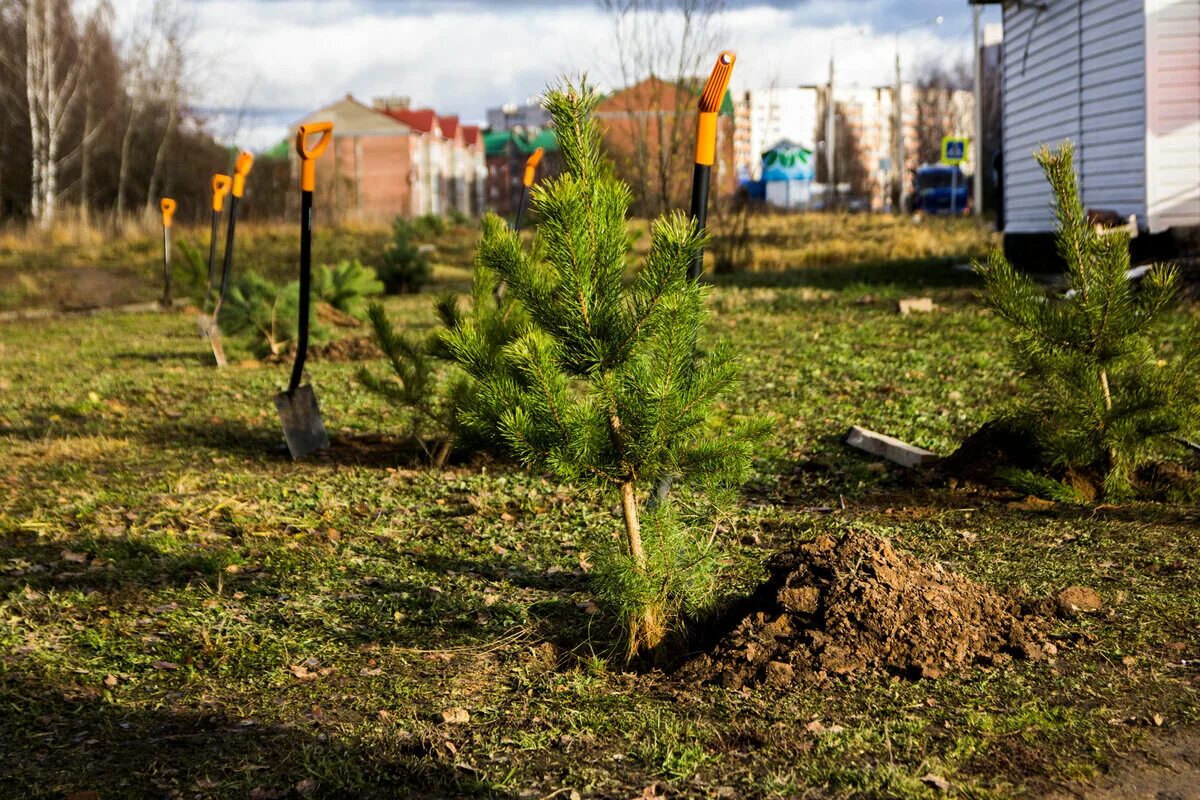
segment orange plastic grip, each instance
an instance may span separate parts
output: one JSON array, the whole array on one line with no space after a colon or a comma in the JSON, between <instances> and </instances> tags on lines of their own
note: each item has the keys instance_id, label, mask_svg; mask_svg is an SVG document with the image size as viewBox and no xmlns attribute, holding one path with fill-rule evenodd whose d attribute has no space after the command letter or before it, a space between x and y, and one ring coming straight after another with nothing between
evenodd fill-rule
<instances>
[{"instance_id":1,"label":"orange plastic grip","mask_svg":"<svg viewBox=\"0 0 1200 800\"><path fill-rule=\"evenodd\" d=\"M736 58L735 52L722 50L700 96L695 163L710 166L714 163L715 157L718 114L728 88Z\"/></svg>"},{"instance_id":2,"label":"orange plastic grip","mask_svg":"<svg viewBox=\"0 0 1200 800\"><path fill-rule=\"evenodd\" d=\"M315 161L323 154L330 142L333 130L333 122L321 122L307 123L299 126L296 138L296 150L301 159L301 191L311 192L315 190ZM307 138L320 133L320 138L314 146L309 147Z\"/></svg>"},{"instance_id":3,"label":"orange plastic grip","mask_svg":"<svg viewBox=\"0 0 1200 800\"><path fill-rule=\"evenodd\" d=\"M537 167L544 156L544 148L538 147L528 158L526 162L523 179L524 186L530 187L534 184Z\"/></svg>"},{"instance_id":4,"label":"orange plastic grip","mask_svg":"<svg viewBox=\"0 0 1200 800\"><path fill-rule=\"evenodd\" d=\"M235 163L235 169L232 184L232 193L234 197L241 198L244 194L246 178L250 172L254 162L254 158L252 154L246 151L241 151L238 156Z\"/></svg>"},{"instance_id":5,"label":"orange plastic grip","mask_svg":"<svg viewBox=\"0 0 1200 800\"><path fill-rule=\"evenodd\" d=\"M174 199L163 197L160 202L160 206L162 215L162 223L164 227L169 228L173 225L173 217L177 207L177 203Z\"/></svg>"},{"instance_id":6,"label":"orange plastic grip","mask_svg":"<svg viewBox=\"0 0 1200 800\"><path fill-rule=\"evenodd\" d=\"M213 197L212 207L214 212L220 213L223 210L224 200L231 190L232 180L228 175L220 174L215 174L212 181Z\"/></svg>"}]
</instances>

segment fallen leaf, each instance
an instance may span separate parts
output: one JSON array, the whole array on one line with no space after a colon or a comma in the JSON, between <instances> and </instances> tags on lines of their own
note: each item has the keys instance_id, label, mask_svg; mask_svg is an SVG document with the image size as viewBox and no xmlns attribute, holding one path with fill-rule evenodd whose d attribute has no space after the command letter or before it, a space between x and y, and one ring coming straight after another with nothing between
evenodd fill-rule
<instances>
[{"instance_id":1,"label":"fallen leaf","mask_svg":"<svg viewBox=\"0 0 1200 800\"><path fill-rule=\"evenodd\" d=\"M470 720L470 715L468 710L460 707L455 707L438 712L437 721L442 724L467 724Z\"/></svg>"},{"instance_id":2,"label":"fallen leaf","mask_svg":"<svg viewBox=\"0 0 1200 800\"><path fill-rule=\"evenodd\" d=\"M159 670L174 670L179 668L178 664L173 662L160 660L152 663L151 668Z\"/></svg>"},{"instance_id":3,"label":"fallen leaf","mask_svg":"<svg viewBox=\"0 0 1200 800\"><path fill-rule=\"evenodd\" d=\"M939 791L944 792L950 790L950 783L943 777L932 773L928 773L920 778L921 782Z\"/></svg>"}]
</instances>

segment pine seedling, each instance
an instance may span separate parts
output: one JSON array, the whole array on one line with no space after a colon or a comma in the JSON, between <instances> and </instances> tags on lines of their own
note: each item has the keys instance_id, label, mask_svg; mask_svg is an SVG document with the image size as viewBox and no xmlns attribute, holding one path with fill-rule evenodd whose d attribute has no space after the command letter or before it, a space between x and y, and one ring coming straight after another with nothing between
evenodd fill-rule
<instances>
[{"instance_id":1,"label":"pine seedling","mask_svg":"<svg viewBox=\"0 0 1200 800\"><path fill-rule=\"evenodd\" d=\"M428 430L439 442L432 458L433 465L441 468L455 446L498 451L503 445L495 439L494 426L477 425L465 430L459 422L460 414L478 414L473 380L457 366L443 340L444 334L469 326L471 336L477 337L479 348L476 363L477 371L484 372L498 364L500 350L525 329L526 317L510 295L497 302L493 297L497 281L493 272L477 264L470 294L465 309L454 295L447 294L436 299L435 308L442 327L424 340L396 331L381 305L372 304L368 312L375 342L384 354L391 369L391 375L381 376L364 367L357 376L363 385L389 402L412 410L413 435L419 439Z\"/></svg>"},{"instance_id":2,"label":"pine seedling","mask_svg":"<svg viewBox=\"0 0 1200 800\"><path fill-rule=\"evenodd\" d=\"M373 269L356 260L343 260L333 266L320 264L313 273L312 294L317 300L354 317L364 318L366 309L366 298L384 293L384 286Z\"/></svg>"},{"instance_id":3,"label":"pine seedling","mask_svg":"<svg viewBox=\"0 0 1200 800\"><path fill-rule=\"evenodd\" d=\"M1009 342L1014 362L1021 375L1021 394L1011 416L1035 437L1050 468L1099 472L1107 497L1128 494L1136 467L1173 437L1195 430L1200 418L1200 390L1196 381L1198 354L1196 330L1189 331L1172 361L1163 357L1156 333L1177 289L1177 274L1174 267L1155 265L1137 286L1129 278L1129 237L1125 232L1101 233L1088 223L1077 187L1070 141L1054 152L1044 148L1035 155L1051 185L1058 224L1057 249L1067 266L1069 298L1051 297L997 252L978 268L985 284L984 302L1014 328Z\"/></svg>"},{"instance_id":4,"label":"pine seedling","mask_svg":"<svg viewBox=\"0 0 1200 800\"><path fill-rule=\"evenodd\" d=\"M428 257L413 240L413 233L416 225L403 217L397 217L393 224L392 240L384 251L378 275L389 294L412 293L416 292L429 281L432 272Z\"/></svg>"},{"instance_id":5,"label":"pine seedling","mask_svg":"<svg viewBox=\"0 0 1200 800\"><path fill-rule=\"evenodd\" d=\"M648 509L649 491L663 475L675 475L703 492L742 482L747 477L753 443L766 433L764 424L716 429L714 402L737 381L736 357L728 347L718 346L699 359L692 354L706 316L705 289L688 278L688 266L707 240L682 213L669 214L653 223L649 256L632 281L625 281L629 245L626 224L631 192L605 168L598 129L592 117L600 96L585 82L549 92L544 103L552 116L564 163L563 174L536 187L531 197L546 258L541 262L524 250L518 236L495 216L485 224L477 260L504 282L529 318L529 327L497 352L476 325L465 323L446 330L441 339L452 357L475 382L470 403L459 411L460 425L485 437L496 437L528 467L551 470L562 479L590 484L619 497L624 535L598 538L594 577L600 599L617 611L626 629L628 658L654 650L682 615L700 610L712 597L718 570L715 535L686 523L673 498Z\"/></svg>"}]
</instances>

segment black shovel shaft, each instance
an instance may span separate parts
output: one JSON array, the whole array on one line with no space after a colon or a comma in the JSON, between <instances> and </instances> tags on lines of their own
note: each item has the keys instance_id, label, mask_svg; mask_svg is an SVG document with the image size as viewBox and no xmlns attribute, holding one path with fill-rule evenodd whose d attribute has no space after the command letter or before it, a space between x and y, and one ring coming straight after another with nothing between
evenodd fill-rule
<instances>
[{"instance_id":1,"label":"black shovel shaft","mask_svg":"<svg viewBox=\"0 0 1200 800\"><path fill-rule=\"evenodd\" d=\"M164 256L163 254L164 288L163 301L165 305L170 305L172 300L172 278L170 264L170 228L164 225L163 230Z\"/></svg>"},{"instance_id":2,"label":"black shovel shaft","mask_svg":"<svg viewBox=\"0 0 1200 800\"><path fill-rule=\"evenodd\" d=\"M229 217L223 262L223 266L220 285L220 293L214 308L213 317L214 327L224 301L227 295L232 267L238 201L238 197L234 196L230 198Z\"/></svg>"},{"instance_id":3,"label":"black shovel shaft","mask_svg":"<svg viewBox=\"0 0 1200 800\"><path fill-rule=\"evenodd\" d=\"M694 167L691 208L691 216L698 231L706 230L707 210L712 166L696 163ZM694 280L698 280L703 270L703 251L699 251L689 268L689 277Z\"/></svg>"},{"instance_id":4,"label":"black shovel shaft","mask_svg":"<svg viewBox=\"0 0 1200 800\"><path fill-rule=\"evenodd\" d=\"M301 202L300 276L299 283L299 317L297 351L287 392L290 396L301 383L308 345L310 305L309 301L311 278L311 240L313 191L302 191Z\"/></svg>"},{"instance_id":5,"label":"black shovel shaft","mask_svg":"<svg viewBox=\"0 0 1200 800\"><path fill-rule=\"evenodd\" d=\"M518 233L521 229L523 214L527 204L528 194L528 187L523 185L515 220L514 229Z\"/></svg>"},{"instance_id":6,"label":"black shovel shaft","mask_svg":"<svg viewBox=\"0 0 1200 800\"><path fill-rule=\"evenodd\" d=\"M210 239L210 249L208 261L208 266L207 285L205 299L206 305L211 299L215 270L215 266L217 247L217 240L219 233L220 212L213 210L212 215Z\"/></svg>"}]
</instances>

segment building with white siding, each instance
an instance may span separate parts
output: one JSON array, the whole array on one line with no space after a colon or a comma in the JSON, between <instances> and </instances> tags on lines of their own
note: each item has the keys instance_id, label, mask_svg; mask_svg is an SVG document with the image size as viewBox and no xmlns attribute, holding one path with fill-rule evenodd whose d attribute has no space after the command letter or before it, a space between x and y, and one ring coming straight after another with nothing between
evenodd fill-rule
<instances>
[{"instance_id":1,"label":"building with white siding","mask_svg":"<svg viewBox=\"0 0 1200 800\"><path fill-rule=\"evenodd\" d=\"M1044 237L1055 228L1050 188L1031 154L1040 147L1073 140L1082 199L1088 209L1113 211L1124 218L1135 215L1139 229L1150 234L1200 227L1200 0L1003 0L1002 113L1004 231L1007 251L1024 237ZM984 5L995 0L970 0Z\"/></svg>"}]
</instances>

